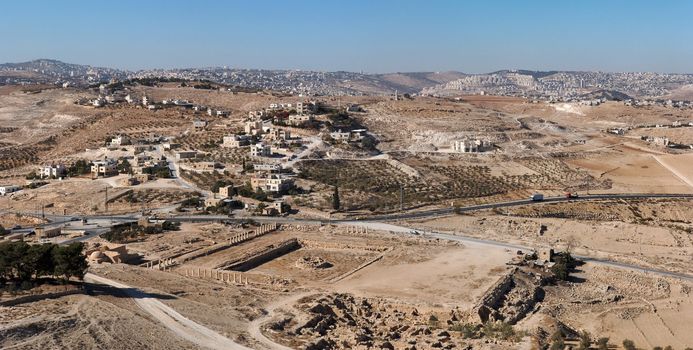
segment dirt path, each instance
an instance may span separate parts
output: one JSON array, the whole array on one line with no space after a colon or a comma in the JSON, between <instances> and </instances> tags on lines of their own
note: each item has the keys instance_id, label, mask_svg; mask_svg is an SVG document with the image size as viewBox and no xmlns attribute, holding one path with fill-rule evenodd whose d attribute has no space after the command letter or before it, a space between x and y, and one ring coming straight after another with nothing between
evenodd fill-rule
<instances>
[{"instance_id":1,"label":"dirt path","mask_svg":"<svg viewBox=\"0 0 693 350\"><path fill-rule=\"evenodd\" d=\"M160 322L178 336L187 340L204 348L215 349L250 350L250 349L227 338L202 325L198 324L183 316L159 300L144 292L121 283L89 273L85 276L85 280L108 285L120 289L133 299L138 306Z\"/></svg>"},{"instance_id":2,"label":"dirt path","mask_svg":"<svg viewBox=\"0 0 693 350\"><path fill-rule=\"evenodd\" d=\"M266 306L265 309L268 313L252 321L249 326L248 331L251 337L258 341L270 349L289 350L293 350L290 348L277 343L276 343L262 334L261 326L268 321L273 318L276 309L289 306L290 307L300 299L306 296L313 294L315 292L306 292L302 293L299 293L277 301Z\"/></svg>"}]
</instances>

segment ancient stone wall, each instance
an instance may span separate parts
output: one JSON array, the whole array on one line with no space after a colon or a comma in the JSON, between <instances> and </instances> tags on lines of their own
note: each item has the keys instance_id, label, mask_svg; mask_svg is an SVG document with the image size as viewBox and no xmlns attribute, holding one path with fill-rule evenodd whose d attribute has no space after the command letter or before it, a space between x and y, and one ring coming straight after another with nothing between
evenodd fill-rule
<instances>
[{"instance_id":1,"label":"ancient stone wall","mask_svg":"<svg viewBox=\"0 0 693 350\"><path fill-rule=\"evenodd\" d=\"M298 249L302 247L301 246L296 238L294 238L286 241L282 242L275 246L272 246L244 260L234 264L229 267L230 270L239 271L247 271L283 255Z\"/></svg>"}]
</instances>

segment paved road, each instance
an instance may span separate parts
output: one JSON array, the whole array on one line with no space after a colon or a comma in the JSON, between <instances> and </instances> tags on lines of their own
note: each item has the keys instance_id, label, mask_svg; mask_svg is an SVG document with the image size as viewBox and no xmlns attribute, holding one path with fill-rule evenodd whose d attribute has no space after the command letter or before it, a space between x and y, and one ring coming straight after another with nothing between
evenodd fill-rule
<instances>
[{"instance_id":1,"label":"paved road","mask_svg":"<svg viewBox=\"0 0 693 350\"><path fill-rule=\"evenodd\" d=\"M382 221L421 218L435 216L448 215L456 212L461 213L489 209L536 204L572 201L615 199L637 199L660 198L693 198L693 194L594 194L592 195L582 195L577 198L555 197L547 197L542 201L533 201L529 199L496 203L484 204L464 207L454 208L453 207L427 210L408 213L392 214L371 216L364 220L377 221Z\"/></svg>"},{"instance_id":2,"label":"paved road","mask_svg":"<svg viewBox=\"0 0 693 350\"><path fill-rule=\"evenodd\" d=\"M416 228L393 225L386 222L390 220L411 219L449 215L455 212L468 212L487 209L516 206L571 201L615 199L679 198L693 198L693 194L594 194L570 199L563 197L548 197L543 201L522 200L487 204L457 208L447 208L437 209L420 212L384 215L370 217L363 219L333 220L283 218L264 217L234 218L222 215L179 216L168 218L168 220L184 222L203 222L227 220L234 221L251 219L260 222L272 222L288 224L305 224L309 225L329 223L334 224L359 225L400 233L409 233ZM597 264L618 268L627 269L690 281L693 281L693 276L689 274L677 273L607 260L592 257L578 256L580 259ZM481 244L512 249L526 250L530 248L507 243L470 237L435 232L430 234L437 238L464 242L471 244ZM115 221L130 221L138 219L138 214L129 214L127 215L100 217L102 216L88 216L88 220L99 219L107 219ZM62 217L54 215L54 220Z\"/></svg>"},{"instance_id":3,"label":"paved road","mask_svg":"<svg viewBox=\"0 0 693 350\"><path fill-rule=\"evenodd\" d=\"M231 340L202 325L198 324L183 316L159 300L144 292L121 283L99 276L87 272L84 280L107 285L120 289L132 298L139 307L156 319L178 336L187 340L201 347L211 349L250 350L250 349Z\"/></svg>"},{"instance_id":4,"label":"paved road","mask_svg":"<svg viewBox=\"0 0 693 350\"><path fill-rule=\"evenodd\" d=\"M310 223L319 222L328 222L333 223L357 221L385 221L433 217L489 209L527 205L535 205L549 203L592 200L623 199L641 199L664 198L674 199L679 198L686 198L693 199L693 194L631 194L601 194L583 195L577 198L555 197L547 197L542 201L533 201L529 199L469 206L465 207L453 207L433 209L413 212L378 215L352 219L338 220L310 219ZM180 215L167 218L167 220L185 222L200 222L224 220L237 220L252 219L258 221L264 221L284 223L303 222L307 220L288 218L256 217L241 218L222 215ZM90 220L103 219L118 221L128 221L137 220L140 216L139 212L130 214L82 216ZM45 215L52 220L61 220L68 221L71 216L53 215ZM38 215L32 212L23 212L20 214L31 215Z\"/></svg>"}]
</instances>

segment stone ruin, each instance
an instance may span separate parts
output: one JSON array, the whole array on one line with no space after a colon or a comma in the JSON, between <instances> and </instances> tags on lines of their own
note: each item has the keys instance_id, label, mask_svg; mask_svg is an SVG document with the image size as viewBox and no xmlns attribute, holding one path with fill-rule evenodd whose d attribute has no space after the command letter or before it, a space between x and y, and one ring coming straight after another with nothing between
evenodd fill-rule
<instances>
[{"instance_id":1,"label":"stone ruin","mask_svg":"<svg viewBox=\"0 0 693 350\"><path fill-rule=\"evenodd\" d=\"M306 256L299 258L296 262L296 267L303 269L324 269L333 267L333 264L320 257L314 256Z\"/></svg>"},{"instance_id":2,"label":"stone ruin","mask_svg":"<svg viewBox=\"0 0 693 350\"><path fill-rule=\"evenodd\" d=\"M485 323L489 321L502 321L507 323L514 324L526 316L526 314L532 310L537 302L542 300L544 292L541 287L545 284L546 280L542 275L529 271L529 272L515 267L510 271L499 279L496 283L487 290L479 301L472 310L472 322Z\"/></svg>"},{"instance_id":3,"label":"stone ruin","mask_svg":"<svg viewBox=\"0 0 693 350\"><path fill-rule=\"evenodd\" d=\"M349 294L338 294L334 293L304 300L298 304L298 308L307 314L305 318L291 315L270 324L269 328L290 340L292 347L306 349L342 349L347 348L362 349L366 348L383 349L429 349L434 348L447 349L460 348L462 339L456 339L444 328L460 319L453 309L449 320L441 318L439 324L431 325L431 314L419 312L413 305L393 304L389 300L357 297Z\"/></svg>"}]
</instances>

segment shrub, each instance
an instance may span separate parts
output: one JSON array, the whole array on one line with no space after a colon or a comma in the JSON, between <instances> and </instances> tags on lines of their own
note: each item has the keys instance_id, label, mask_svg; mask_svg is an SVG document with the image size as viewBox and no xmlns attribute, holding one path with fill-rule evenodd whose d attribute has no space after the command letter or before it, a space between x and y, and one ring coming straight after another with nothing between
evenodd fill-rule
<instances>
[{"instance_id":1,"label":"shrub","mask_svg":"<svg viewBox=\"0 0 693 350\"><path fill-rule=\"evenodd\" d=\"M590 348L591 344L592 343L590 334L586 331L584 331L580 333L580 338L579 349L584 350L586 350Z\"/></svg>"},{"instance_id":2,"label":"shrub","mask_svg":"<svg viewBox=\"0 0 693 350\"><path fill-rule=\"evenodd\" d=\"M623 340L622 344L625 350L635 350L637 349L633 341L628 339L624 339L626 340Z\"/></svg>"},{"instance_id":3,"label":"shrub","mask_svg":"<svg viewBox=\"0 0 693 350\"><path fill-rule=\"evenodd\" d=\"M428 322L429 326L433 328L438 328L439 326L439 322L438 318L434 315L430 315Z\"/></svg>"}]
</instances>

